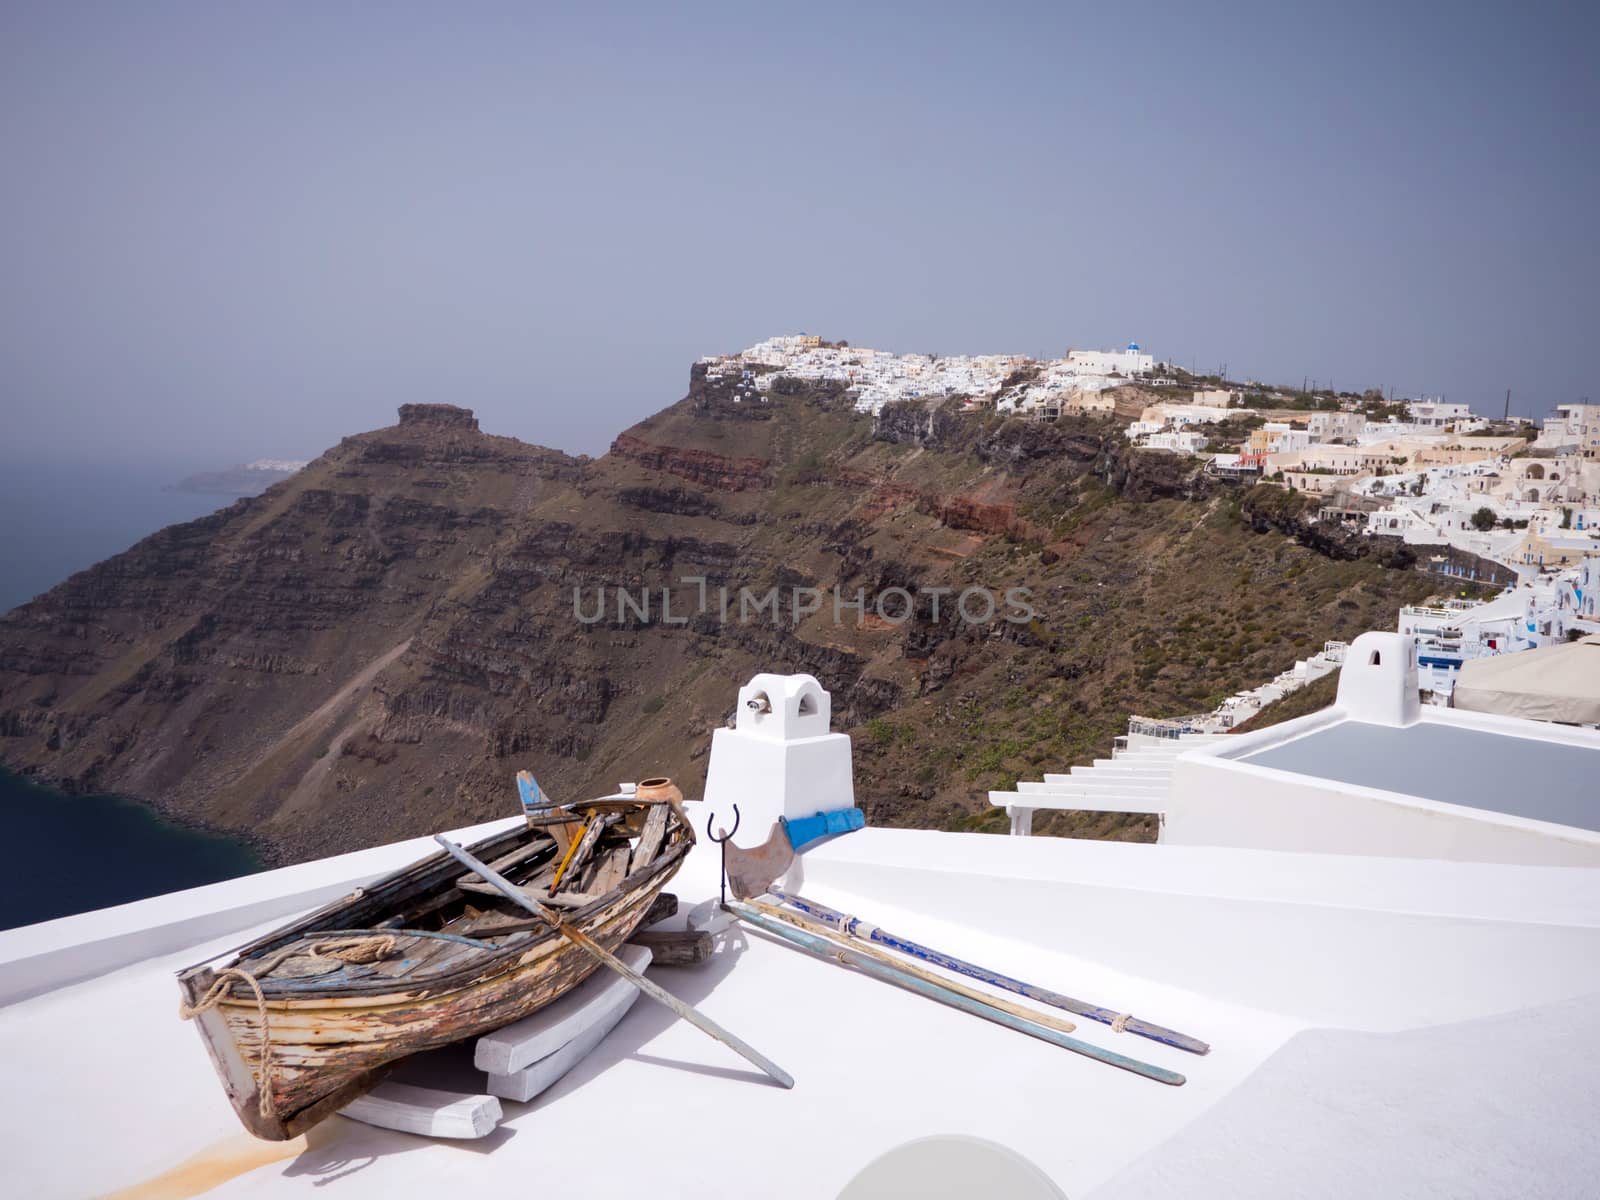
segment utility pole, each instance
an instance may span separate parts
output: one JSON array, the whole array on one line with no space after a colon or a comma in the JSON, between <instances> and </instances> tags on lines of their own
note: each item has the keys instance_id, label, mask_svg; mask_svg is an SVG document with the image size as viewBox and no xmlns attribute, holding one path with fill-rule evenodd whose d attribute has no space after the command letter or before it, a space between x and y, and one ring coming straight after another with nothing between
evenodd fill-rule
<instances>
[{"instance_id":1,"label":"utility pole","mask_svg":"<svg viewBox=\"0 0 1600 1200\"><path fill-rule=\"evenodd\" d=\"M1507 388L1505 398L1505 407L1503 420L1504 424L1509 422L1509 410L1511 398L1511 389Z\"/></svg>"}]
</instances>

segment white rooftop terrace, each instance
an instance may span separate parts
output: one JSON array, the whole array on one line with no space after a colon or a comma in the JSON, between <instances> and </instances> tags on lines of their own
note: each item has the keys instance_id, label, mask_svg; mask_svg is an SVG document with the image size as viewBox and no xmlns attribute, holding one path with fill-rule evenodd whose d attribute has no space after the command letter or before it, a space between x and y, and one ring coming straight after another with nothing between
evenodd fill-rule
<instances>
[{"instance_id":1,"label":"white rooftop terrace","mask_svg":"<svg viewBox=\"0 0 1600 1200\"><path fill-rule=\"evenodd\" d=\"M870 828L808 848L791 888L953 954L1200 1037L1214 1048L1201 1058L1082 1019L1076 1036L1186 1074L1184 1087L1166 1087L1008 1031L734 928L703 968L652 968L649 975L794 1073L795 1090L781 1091L721 1046L642 1001L574 1072L529 1105L506 1102L503 1126L481 1142L437 1142L333 1118L297 1142L259 1143L241 1131L196 1033L178 1018L175 972L434 849L422 838L0 934L0 1057L7 1073L0 1123L13 1195L40 1196L500 1195L832 1196L886 1150L932 1135L965 1133L1023 1154L1070 1196L1567 1196L1585 1193L1600 1166L1593 1116L1600 1104L1600 871L1593 867L1223 844L1130 844ZM716 849L703 841L670 887L688 907L717 893ZM1175 788L1196 769L1292 778L1284 769L1218 761L1216 742L1180 755ZM468 1051L429 1063L441 1085L474 1088ZM1248 758L1269 743L1252 734L1219 744ZM794 761L820 740L804 736L783 744ZM1355 791L1345 827L1369 820ZM455 833L464 843L515 821ZM1342 802L1333 791L1317 800L1336 819Z\"/></svg>"},{"instance_id":2,"label":"white rooftop terrace","mask_svg":"<svg viewBox=\"0 0 1600 1200\"><path fill-rule=\"evenodd\" d=\"M334 1118L297 1143L258 1143L240 1130L195 1032L177 1018L174 971L277 924L276 917L189 942L162 914L231 905L253 892L345 877L338 888L419 856L421 843L275 872L0 935L7 985L24 976L48 990L0 1010L0 1050L11 1082L0 1108L14 1195L79 1197L150 1185L141 1195L327 1195L371 1197L529 1187L564 1195L832 1196L880 1153L922 1136L964 1132L1016 1149L1075 1197L1129 1175L1110 1195L1164 1195L1164 1158L1186 1161L1186 1195L1235 1194L1238 1167L1282 1181L1298 1153L1318 1154L1319 1185L1297 1194L1346 1194L1339 1183L1370 1177L1396 1140L1410 1161L1388 1164L1397 1196L1419 1177L1454 1179L1453 1195L1576 1194L1538 1188L1600 1166L1590 1123L1599 1095L1591 1076L1600 1023L1600 901L1592 871L871 829L807 852L806 894L942 948L1202 1036L1214 1047L1203 1059L1081 1021L1079 1036L1186 1073L1185 1087L1164 1087L948 1010L735 928L708 967L651 970L652 977L789 1068L798 1085L784 1093L719 1046L651 1004L639 1003L584 1064L532 1104L506 1103L506 1122L484 1142L432 1141ZM1249 1130L1265 1099L1287 1092L1339 1119L1278 1144ZM1181 1133L1226 1100L1220 1113L1243 1164L1209 1160L1200 1176ZM137 929L103 975L72 981L84 965L39 948L98 942L108 929ZM715 891L714 859L698 851L675 885L690 900ZM1453 1144L1473 1135L1494 1139L1494 1162L1453 1159ZM1467 1127L1439 1138L1429 1099L1445 1098ZM1482 1033L1457 1025L1516 1013ZM1567 1129L1563 1158L1539 1153ZM1396 1109L1393 1095L1416 1095L1418 1107Z\"/></svg>"}]
</instances>

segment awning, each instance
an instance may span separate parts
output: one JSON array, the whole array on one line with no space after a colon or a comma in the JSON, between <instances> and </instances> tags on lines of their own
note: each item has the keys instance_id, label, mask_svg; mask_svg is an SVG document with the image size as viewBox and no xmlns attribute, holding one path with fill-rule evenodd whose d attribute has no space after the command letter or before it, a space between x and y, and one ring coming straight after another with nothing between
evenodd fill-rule
<instances>
[{"instance_id":1,"label":"awning","mask_svg":"<svg viewBox=\"0 0 1600 1200\"><path fill-rule=\"evenodd\" d=\"M1463 664L1451 699L1455 708L1541 720L1600 725L1600 634L1591 634L1575 642L1471 660Z\"/></svg>"}]
</instances>

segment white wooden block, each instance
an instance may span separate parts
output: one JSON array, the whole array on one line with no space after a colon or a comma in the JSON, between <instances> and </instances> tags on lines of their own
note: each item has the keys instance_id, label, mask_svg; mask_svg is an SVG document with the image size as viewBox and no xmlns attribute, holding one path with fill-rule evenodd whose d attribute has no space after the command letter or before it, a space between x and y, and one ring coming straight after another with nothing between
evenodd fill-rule
<instances>
[{"instance_id":1,"label":"white wooden block","mask_svg":"<svg viewBox=\"0 0 1600 1200\"><path fill-rule=\"evenodd\" d=\"M508 1075L555 1053L590 1027L624 993L630 997L638 993L632 984L607 968L599 967L573 990L520 1021L478 1038L474 1051L474 1065L491 1076ZM616 953L621 962L642 974L652 959L648 947L625 945Z\"/></svg>"},{"instance_id":2,"label":"white wooden block","mask_svg":"<svg viewBox=\"0 0 1600 1200\"><path fill-rule=\"evenodd\" d=\"M384 1082L340 1110L343 1115L373 1126L432 1137L466 1139L484 1137L496 1127L503 1115L499 1100L494 1095L468 1095L392 1082Z\"/></svg>"},{"instance_id":3,"label":"white wooden block","mask_svg":"<svg viewBox=\"0 0 1600 1200\"><path fill-rule=\"evenodd\" d=\"M633 986L627 984L625 994L607 990L608 1005L603 1009L595 1008L590 1010L596 1019L578 1036L551 1054L515 1072L488 1076L488 1090L494 1095L517 1101L528 1101L550 1087L593 1051L629 1010L640 994Z\"/></svg>"}]
</instances>

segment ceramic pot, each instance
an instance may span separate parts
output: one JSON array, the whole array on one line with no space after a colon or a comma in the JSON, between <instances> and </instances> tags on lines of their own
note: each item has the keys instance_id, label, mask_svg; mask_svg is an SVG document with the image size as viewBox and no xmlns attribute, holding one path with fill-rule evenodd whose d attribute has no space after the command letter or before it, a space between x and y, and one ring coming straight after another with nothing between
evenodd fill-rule
<instances>
[{"instance_id":1,"label":"ceramic pot","mask_svg":"<svg viewBox=\"0 0 1600 1200\"><path fill-rule=\"evenodd\" d=\"M691 844L697 841L696 833L682 804L682 792L669 777L653 777L638 782L634 795L635 800L646 803L663 802L669 804L687 832Z\"/></svg>"},{"instance_id":2,"label":"ceramic pot","mask_svg":"<svg viewBox=\"0 0 1600 1200\"><path fill-rule=\"evenodd\" d=\"M642 802L655 802L665 801L677 804L682 801L682 792L668 777L656 777L639 781L634 794L635 799Z\"/></svg>"}]
</instances>

